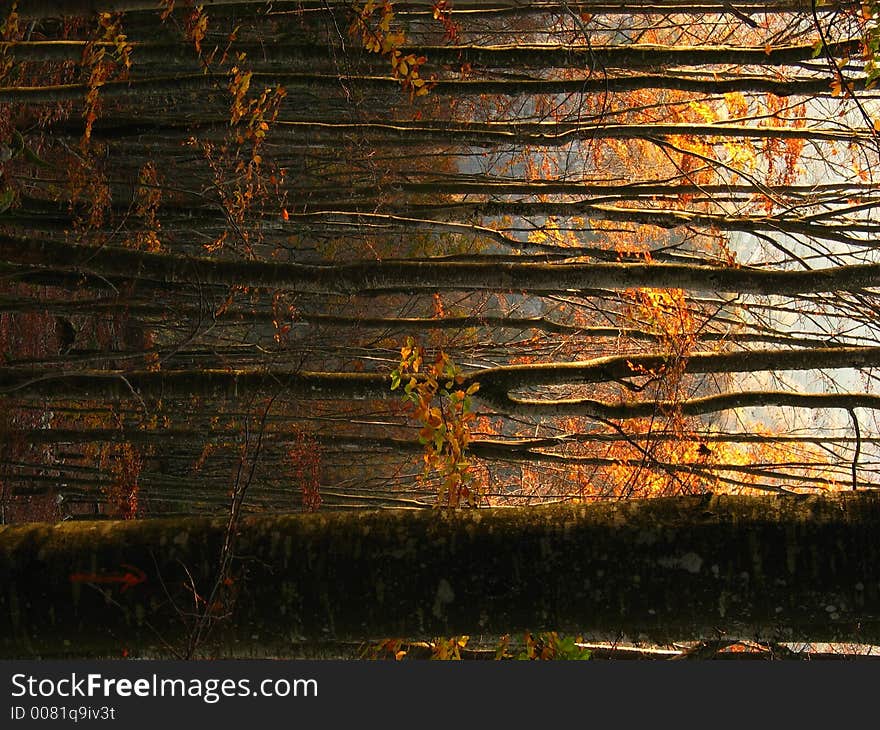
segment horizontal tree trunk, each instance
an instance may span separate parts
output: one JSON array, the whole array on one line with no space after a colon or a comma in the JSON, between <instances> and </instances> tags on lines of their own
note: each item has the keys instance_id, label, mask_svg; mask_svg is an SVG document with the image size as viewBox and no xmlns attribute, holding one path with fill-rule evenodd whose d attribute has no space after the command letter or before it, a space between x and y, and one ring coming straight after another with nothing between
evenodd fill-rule
<instances>
[{"instance_id":1,"label":"horizontal tree trunk","mask_svg":"<svg viewBox=\"0 0 880 730\"><path fill-rule=\"evenodd\" d=\"M638 90L659 89L708 94L720 94L732 92L763 92L785 97L800 95L831 95L830 81L825 78L801 78L789 80L765 76L742 76L712 79L662 74L643 73L638 75L596 76L580 79L475 80L444 79L431 82L431 93L442 95L470 95L493 94L508 96L530 94L622 93ZM218 73L191 73L109 81L100 86L100 95L105 98L164 95L185 92L225 89L229 76ZM392 91L400 89L400 80L390 76L343 76L330 74L286 72L253 72L251 87L283 85L289 89L309 89L326 95L328 89L340 90L349 87L361 90ZM16 101L30 104L59 102L84 99L89 90L88 84L63 84L31 87L0 87L0 101ZM866 78L861 76L846 81L852 91L865 91Z\"/></svg>"},{"instance_id":2,"label":"horizontal tree trunk","mask_svg":"<svg viewBox=\"0 0 880 730\"><path fill-rule=\"evenodd\" d=\"M592 219L639 223L669 229L685 226L709 228L725 231L767 231L819 237L842 237L849 233L876 232L879 227L870 221L851 221L829 225L821 223L821 218L787 218L764 215L729 215L657 207L657 201L667 200L678 201L684 195L700 196L711 201L738 200L744 202L755 195L756 185L680 185L667 182L609 184L569 181L537 181L485 179L475 176L470 179L395 180L390 186L396 194L479 196L471 199L437 204L424 204L390 201L384 209L433 216L423 220L439 222L453 217L460 221L476 216L566 217L580 216ZM329 185L322 190L315 189L315 198L306 204L312 207L324 206L326 210L300 214L295 208L292 215L299 217L361 217L367 220L376 206L376 186L354 185L347 189L348 200L334 202L340 191ZM803 196L804 190L780 187L761 189L768 196L790 196L808 200L813 206L823 202L818 188ZM864 198L846 208L839 207L821 217L839 216L877 205L876 201ZM581 196L582 200L500 200L494 196L513 195L533 197L548 195ZM650 202L653 207L623 207L618 204L624 201ZM204 205L198 212L203 215L218 218L217 210ZM850 188L854 198L873 191L866 187L861 190ZM519 143L528 144L537 140L522 139ZM646 128L646 136L656 141ZM840 196L830 203L840 204ZM325 195L325 200L318 199L318 193ZM190 206L190 220L194 209Z\"/></svg>"},{"instance_id":3,"label":"horizontal tree trunk","mask_svg":"<svg viewBox=\"0 0 880 730\"><path fill-rule=\"evenodd\" d=\"M716 637L880 643L880 499L872 495L847 495L823 498L705 496L629 502L453 512L357 512L244 518L237 533L230 590L237 598L214 608L221 615L200 650L215 656L227 651L280 654L297 639L411 637L550 629L607 636L619 634L662 641ZM41 524L0 527L0 653L14 657L66 655L78 656L165 653L190 641L194 595L208 596L215 581L227 520L189 518L130 522Z\"/></svg>"},{"instance_id":4,"label":"horizontal tree trunk","mask_svg":"<svg viewBox=\"0 0 880 730\"><path fill-rule=\"evenodd\" d=\"M393 140L396 144L437 142L486 147L515 143L548 146L561 146L576 140L663 138L676 135L745 139L799 139L825 141L865 142L874 138L873 131L863 128L757 126L753 124L688 124L684 123L606 124L599 122L481 122L421 120L417 121L398 119L381 122L329 122L301 119L279 119L272 123L272 141L284 145L287 141L362 138L377 140ZM93 126L92 135L104 139L119 139L154 132L166 143L174 140L173 131L182 137L198 132L214 132L218 139L229 132L228 118L218 114L212 116L206 113L198 119L147 116L99 118ZM775 194L800 192L814 194L838 187L873 189L876 185L825 185L811 186L766 186L765 190ZM675 189L698 193L702 190L715 192L753 190L754 186L692 186L676 185ZM80 120L66 120L52 126L52 130L80 136L84 125ZM607 193L614 188L646 186L650 191L660 183L635 183L594 186ZM550 184L578 185L570 181L554 181ZM538 180L529 180L536 185L549 184ZM496 178L494 185L505 182Z\"/></svg>"},{"instance_id":5,"label":"horizontal tree trunk","mask_svg":"<svg viewBox=\"0 0 880 730\"><path fill-rule=\"evenodd\" d=\"M647 455L631 458L562 454L529 448L528 442L518 443L484 439L470 441L467 448L469 454L482 460L540 464L558 464L605 467L624 466L656 473L690 476L709 481L717 479L723 484L776 493L791 493L792 489L774 484L744 482L735 475L744 475L796 483L803 488L834 489L848 479L847 488L872 489L877 486L869 480L851 482L848 472L850 465L842 465L836 479L831 476L812 476L801 473L807 465L797 461L766 465L728 463L722 459L668 462ZM163 429L150 431L98 429L91 430L55 429L11 430L6 437L44 444L127 443L138 446L166 446L171 443L200 449L208 444L221 448L231 449L241 445L245 439L240 431L217 432L191 429ZM362 459L364 455L391 452L402 454L422 454L425 448L415 437L408 439L376 438L352 438L329 436L317 439L317 446L325 463L333 463L333 454L339 462ZM265 447L295 445L297 436L272 433L263 436ZM7 476L10 483L29 481L31 475L12 472ZM59 466L60 480L67 481L73 466ZM18 470L37 465L24 462L11 462L7 465ZM148 476L142 487L150 487L150 497L156 496L153 480ZM227 498L224 490L217 495L217 502L225 503ZM10 488L11 493L26 493L17 485ZM198 451L186 457L186 463L190 466ZM766 437L766 444L776 443L772 437ZM636 434L631 438L636 444L640 435Z\"/></svg>"},{"instance_id":6,"label":"horizontal tree trunk","mask_svg":"<svg viewBox=\"0 0 880 730\"><path fill-rule=\"evenodd\" d=\"M420 143L442 142L485 147L507 144L530 144L546 146L561 146L576 140L625 139L647 139L680 135L744 139L800 139L822 141L837 141L866 142L874 137L869 130L856 128L844 129L797 127L763 127L739 124L686 124L682 123L628 124L584 124L563 122L511 123L470 123L452 122L432 123L397 121L391 122L339 123L281 120L274 125L275 131L297 131L312 138L334 138L355 135L373 139ZM217 128L223 129L218 121Z\"/></svg>"},{"instance_id":7,"label":"horizontal tree trunk","mask_svg":"<svg viewBox=\"0 0 880 730\"><path fill-rule=\"evenodd\" d=\"M399 392L390 390L390 372L327 372L299 371L289 368L215 368L150 371L92 370L53 371L27 367L0 367L0 394L20 398L96 398L125 399L136 397L149 399L201 397L231 399L261 390L306 399L398 399ZM650 415L658 408L672 408L672 403L645 401L610 403L585 399L534 401L510 396L511 391L545 386L627 382L677 363L667 354L606 356L585 361L499 366L465 373L460 387L480 383L479 397L498 409L528 412L551 408L574 414L595 413L607 418L632 418ZM679 362L685 374L796 371L877 367L880 362L880 347L839 347L810 350L761 350L726 353L695 353ZM695 414L753 405L789 405L810 408L835 407L880 407L880 396L868 394L813 394L761 391L723 394L681 401L685 412Z\"/></svg>"},{"instance_id":8,"label":"horizontal tree trunk","mask_svg":"<svg viewBox=\"0 0 880 730\"><path fill-rule=\"evenodd\" d=\"M765 445L788 444L838 444L850 446L857 442L875 444L880 443L880 436L797 436L782 434L727 433L689 430L684 435L668 432L653 432L628 434L585 432L544 438L474 439L469 442L468 451L476 456L487 459L518 460L533 457L568 458L546 449L561 448L569 444L598 444L625 443L631 445L659 442L679 441L683 438L706 443L748 443ZM76 444L93 442L130 443L137 445L166 445L170 442L202 447L206 443L231 446L239 445L246 440L246 434L241 429L201 429L180 427L153 430L97 428L46 428L10 429L5 432L7 439L42 444ZM415 439L360 436L340 436L317 433L313 435L318 440L321 453L362 453L374 451L422 452L424 447ZM299 437L280 426L263 434L263 442L268 445L293 443Z\"/></svg>"},{"instance_id":9,"label":"horizontal tree trunk","mask_svg":"<svg viewBox=\"0 0 880 730\"><path fill-rule=\"evenodd\" d=\"M872 221L850 221L827 224L806 219L793 219L756 215L733 215L658 208L638 208L596 203L590 200L558 201L491 200L474 202L465 201L442 204L417 205L405 204L398 211L443 219L450 217L461 220L477 215L484 216L553 217L581 216L591 219L646 225L666 229L693 227L729 232L762 232L788 234L793 237L805 236L819 239L843 241L856 246L868 243L851 234L864 233L877 234L880 227ZM461 193L490 194L494 192L490 187L480 191L467 190L467 186L461 186ZM669 187L665 195L676 195L677 191ZM366 207L353 202L351 208ZM545 192L536 187L532 194ZM396 206L392 205L388 209L394 211Z\"/></svg>"},{"instance_id":10,"label":"horizontal tree trunk","mask_svg":"<svg viewBox=\"0 0 880 730\"><path fill-rule=\"evenodd\" d=\"M23 18L44 18L64 16L90 15L96 12L110 12L163 11L165 4L158 0L21 0L17 11ZM649 2L628 0L582 0L578 7L583 11L594 13L652 14L677 12L686 13L728 13L731 6L727 0L700 0L696 3L685 0L654 0ZM491 11L519 10L523 12L568 12L569 6L558 2L521 3L514 0L471 0L471 2L456 3L453 10L470 12L483 9ZM774 0L767 2L746 1L736 3L736 9L743 13L778 13L809 12L811 6L809 0ZM350 7L349 3L341 0L329 2L272 3L273 10L310 8L323 10ZM209 13L225 6L249 6L262 8L267 5L266 0L202 0L201 4ZM431 0L410 0L395 5L395 11L432 10ZM818 0L815 5L819 11L835 10L846 7L855 7L853 3L830 0Z\"/></svg>"},{"instance_id":11,"label":"horizontal tree trunk","mask_svg":"<svg viewBox=\"0 0 880 730\"><path fill-rule=\"evenodd\" d=\"M816 54L812 44L757 47L717 45L695 46L673 46L647 44L592 45L588 46L515 44L511 45L494 45L405 46L399 48L401 55L426 56L428 65L440 64L458 66L465 63L494 68L569 68L603 70L607 67L637 69L720 64L767 66L791 65L811 60ZM246 53L253 63L280 61L318 62L347 52L346 48L325 43L305 44L277 41L269 45L260 43L235 43L233 51ZM89 41L53 40L40 41L0 42L0 53L7 53L17 60L81 60ZM130 42L133 62L157 61L172 62L199 60L190 43ZM854 39L828 44L823 50L832 57L848 57L862 51L862 41ZM94 42L89 46L115 51L113 42ZM352 56L364 55L363 49L349 47L347 51ZM363 59L377 66L381 65L373 53Z\"/></svg>"},{"instance_id":12,"label":"horizontal tree trunk","mask_svg":"<svg viewBox=\"0 0 880 730\"><path fill-rule=\"evenodd\" d=\"M628 263L564 264L477 262L455 262L429 259L410 260L363 261L331 265L314 265L252 261L234 261L148 252L112 247L85 247L43 238L22 238L0 235L0 261L27 265L77 268L82 272L108 276L128 277L154 283L191 283L283 288L310 293L376 294L385 291L511 291L552 292L647 287L786 296L794 294L857 290L880 285L880 264L864 264L798 271L786 271L682 264Z\"/></svg>"},{"instance_id":13,"label":"horizontal tree trunk","mask_svg":"<svg viewBox=\"0 0 880 730\"><path fill-rule=\"evenodd\" d=\"M822 410L834 409L849 410L857 408L880 410L880 396L868 393L795 393L788 391L747 391L723 393L709 396L677 400L655 400L609 402L583 398L561 399L532 399L494 393L489 397L483 392L483 398L499 412L521 416L546 417L583 417L601 420L623 420L639 418L651 418L664 413L670 414L677 413L687 416L695 416L735 409L761 407L783 407Z\"/></svg>"}]
</instances>

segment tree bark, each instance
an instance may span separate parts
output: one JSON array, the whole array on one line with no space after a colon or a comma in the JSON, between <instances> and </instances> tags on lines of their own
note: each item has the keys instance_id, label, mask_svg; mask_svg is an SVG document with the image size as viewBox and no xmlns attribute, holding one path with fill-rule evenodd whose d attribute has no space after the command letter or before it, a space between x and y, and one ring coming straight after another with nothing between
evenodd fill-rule
<instances>
[{"instance_id":1,"label":"tree bark","mask_svg":"<svg viewBox=\"0 0 880 730\"><path fill-rule=\"evenodd\" d=\"M649 401L609 403L585 399L534 401L509 395L514 390L559 385L584 385L598 383L620 383L641 379L646 372L662 373L663 368L678 364L686 374L867 368L880 366L880 347L841 347L810 350L762 350L725 353L695 353L677 362L668 354L608 356L585 361L500 366L466 372L460 385L463 389L476 382L481 385L477 397L500 409L528 412L558 408L568 413L596 413L608 418L634 418L652 414L658 408L672 408L672 403ZM383 372L316 372L277 367L162 370L96 370L48 371L38 367L0 367L0 393L19 398L93 398L126 399L136 396L149 399L201 397L230 399L261 390L307 399L397 399L400 393L390 390L390 374ZM681 401L680 406L693 415L731 408L762 405L789 405L810 408L833 407L880 407L880 396L865 394L811 394L765 391L721 394Z\"/></svg>"},{"instance_id":2,"label":"tree bark","mask_svg":"<svg viewBox=\"0 0 880 730\"><path fill-rule=\"evenodd\" d=\"M853 234L864 233L877 235L879 226L871 221L850 221L825 224L807 219L785 218L763 215L734 215L656 208L639 208L600 204L586 199L577 201L468 201L443 204L415 205L408 204L398 211L440 218L451 217L461 220L476 215L484 216L553 217L581 216L591 219L653 226L669 230L684 227L708 228L720 231L753 233L758 232L779 233L845 242L854 245L868 245ZM530 195L546 192L538 186ZM675 195L677 191L670 187L664 193ZM496 192L490 188L483 188L483 194ZM393 204L389 209L395 211Z\"/></svg>"},{"instance_id":3,"label":"tree bark","mask_svg":"<svg viewBox=\"0 0 880 730\"><path fill-rule=\"evenodd\" d=\"M537 69L560 68L603 70L608 67L632 69L657 69L672 66L720 65L755 66L784 66L809 61L816 55L812 44L759 47L716 45L696 46L671 46L652 44L588 45L512 45L433 45L403 46L398 49L402 55L425 56L429 67L439 64L457 67L465 63L493 68ZM269 45L258 43L236 43L233 50L246 53L257 64L268 62L309 62L312 66L333 56L347 53L377 67L383 65L375 54L365 54L363 49L340 47L325 43L302 44L279 41ZM8 53L17 60L65 60L80 61L87 45L112 51L116 48L113 43L66 40L0 42L0 53ZM191 45L181 43L163 43L135 41L130 43L133 63L197 61L198 57ZM824 52L833 57L848 57L861 51L863 43L860 38L827 44Z\"/></svg>"},{"instance_id":4,"label":"tree bark","mask_svg":"<svg viewBox=\"0 0 880 730\"><path fill-rule=\"evenodd\" d=\"M278 119L272 125L272 139L276 142L347 139L352 137L383 141L391 140L398 145L407 143L419 145L432 142L488 147L509 144L531 144L543 146L561 146L579 140L663 138L680 135L743 139L796 139L864 143L874 138L874 132L865 128L798 127L762 126L729 123L707 124L666 123L618 124L588 121L580 122L483 122L416 120L397 119L381 122L329 122L301 119ZM213 131L219 140L228 130L228 118L206 114L198 119L180 119L151 117L145 114L140 117L97 119L91 135L105 139L122 139L152 132L167 142L173 140L175 132L182 137L201 131L203 137ZM844 186L826 184L813 186L766 186L773 194L819 193ZM688 192L713 191L755 192L753 186L716 186L675 186ZM82 134L83 125L79 120L55 124L51 129L77 136ZM530 181L539 184L577 185L574 181ZM606 194L616 186L596 184L595 189ZM634 182L625 186L640 187L661 184ZM499 186L508 179L489 181ZM872 189L872 185L863 185L862 190ZM570 192L569 186L559 192ZM663 191L668 193L668 183Z\"/></svg>"},{"instance_id":5,"label":"tree bark","mask_svg":"<svg viewBox=\"0 0 880 730\"><path fill-rule=\"evenodd\" d=\"M334 123L307 121L280 120L274 124L277 130L300 130L311 137L343 137L349 135L361 135L365 137L424 143L428 141L487 146L506 144L530 144L546 146L560 146L576 140L620 139L646 139L679 135L745 139L804 139L808 140L866 142L874 138L868 129L851 129L780 127L737 124L688 124L678 123L630 124L588 124L563 122L483 123L441 122L410 122L402 120L384 123Z\"/></svg>"},{"instance_id":6,"label":"tree bark","mask_svg":"<svg viewBox=\"0 0 880 730\"><path fill-rule=\"evenodd\" d=\"M549 292L621 289L644 287L784 296L805 293L853 291L880 285L880 264L863 264L799 271L788 271L679 264L631 263L566 264L475 262L454 262L438 260L401 260L367 261L330 265L314 265L252 261L234 261L148 252L112 247L86 247L43 238L20 238L0 235L0 261L22 265L73 267L85 273L123 277L155 283L219 284L290 289L305 293L375 294L385 291L514 291Z\"/></svg>"},{"instance_id":7,"label":"tree bark","mask_svg":"<svg viewBox=\"0 0 880 730\"><path fill-rule=\"evenodd\" d=\"M785 640L880 642L880 499L875 495L843 495L825 498L705 496L616 503L452 512L358 512L244 518L237 533L230 594L237 596L214 608L221 615L199 651L216 655L228 651L278 654L297 639L411 637L550 629L607 636L614 634L665 641L716 637ZM165 654L188 641L194 590L203 597L212 592L227 520L188 518L131 522L40 524L0 527L0 652L7 657ZM125 589L111 578L126 573L145 578Z\"/></svg>"},{"instance_id":8,"label":"tree bark","mask_svg":"<svg viewBox=\"0 0 880 730\"><path fill-rule=\"evenodd\" d=\"M158 0L21 0L17 11L23 18L41 18L90 15L97 12L117 12L160 11L164 9L163 3ZM724 13L729 11L730 3L724 0L702 0L695 2L676 0L655 0L651 2L624 0L587 0L580 3L579 8L590 13L660 14L665 13ZM535 3L523 3L500 0L475 0L467 3L456 3L455 10L473 11L482 9L499 12L514 10L538 12L566 12L569 6L557 2ZM809 12L811 6L807 0L774 0L770 2L743 1L735 6L742 13L786 13ZM261 8L267 5L266 0L204 0L200 3L208 12L224 6L255 6ZM295 9L310 8L329 9L350 7L347 2L334 1L321 3L307 2L294 4ZM410 0L394 6L396 11L405 12L412 9L431 10L432 3L428 0ZM819 11L835 10L844 7L853 7L852 3L829 0L818 0L816 6ZM274 3L273 8L283 7L285 3Z\"/></svg>"},{"instance_id":9,"label":"tree bark","mask_svg":"<svg viewBox=\"0 0 880 730\"><path fill-rule=\"evenodd\" d=\"M493 94L508 96L531 94L619 93L649 89L674 90L712 95L734 92L770 93L781 97L831 95L830 81L825 78L780 79L768 76L738 76L716 79L644 73L636 75L607 76L603 74L581 79L470 80L446 79L431 82L431 92L440 95L470 95ZM229 75L217 73L198 74L194 73L108 81L100 86L100 97L151 96L226 88ZM390 76L365 76L286 72L253 72L252 87L281 85L290 89L305 89L324 94L330 89L341 90L348 87L376 91L392 91L400 88L400 80ZM0 87L0 102L15 101L30 104L81 100L89 91L89 84L63 84L29 87ZM846 81L851 91L865 91L866 77L860 76Z\"/></svg>"},{"instance_id":10,"label":"tree bark","mask_svg":"<svg viewBox=\"0 0 880 730\"><path fill-rule=\"evenodd\" d=\"M651 418L663 413L679 413L685 416L695 416L729 410L754 407L785 407L818 410L836 409L851 410L857 408L880 410L880 396L868 393L794 393L787 391L748 391L724 393L708 396L677 400L650 400L609 402L583 398L559 399L535 399L516 397L506 393L484 392L481 397L500 413L537 417L583 417L601 420L625 420L637 418Z\"/></svg>"}]
</instances>

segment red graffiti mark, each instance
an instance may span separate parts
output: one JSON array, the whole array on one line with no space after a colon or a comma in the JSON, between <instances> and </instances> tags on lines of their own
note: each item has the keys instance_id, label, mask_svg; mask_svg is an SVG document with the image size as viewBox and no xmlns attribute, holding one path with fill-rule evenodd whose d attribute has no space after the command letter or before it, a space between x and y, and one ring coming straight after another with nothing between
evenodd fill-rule
<instances>
[{"instance_id":1,"label":"red graffiti mark","mask_svg":"<svg viewBox=\"0 0 880 730\"><path fill-rule=\"evenodd\" d=\"M141 583L146 582L147 578L145 573L137 567L126 564L122 564L122 568L126 569L126 572L107 574L83 573L75 573L70 575L70 581L74 583L107 584L117 584L122 586L121 592L124 592L130 588Z\"/></svg>"}]
</instances>

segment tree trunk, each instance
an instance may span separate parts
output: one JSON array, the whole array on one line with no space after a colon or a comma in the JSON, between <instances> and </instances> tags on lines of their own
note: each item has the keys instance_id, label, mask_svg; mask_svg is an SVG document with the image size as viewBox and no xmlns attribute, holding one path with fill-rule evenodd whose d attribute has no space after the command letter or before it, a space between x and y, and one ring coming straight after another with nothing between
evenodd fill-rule
<instances>
[{"instance_id":1,"label":"tree trunk","mask_svg":"<svg viewBox=\"0 0 880 730\"><path fill-rule=\"evenodd\" d=\"M809 61L816 56L813 44L758 47L721 45L691 46L670 46L650 44L604 45L539 45L518 44L493 46L463 45L433 45L403 46L398 49L402 55L425 56L430 67L439 64L457 67L465 63L493 68L572 68L604 71L608 67L632 69L657 69L672 66L691 66L711 64L770 66L787 66ZM321 61L343 54L377 68L383 65L375 55L365 54L363 49L320 43L303 44L278 41L268 46L263 43L236 43L235 50L255 59L252 63L284 62L289 66L295 62L307 62L313 67ZM39 41L0 42L0 52L8 53L17 60L61 60L80 61L87 46L113 52L113 42L94 42L71 40ZM134 41L130 43L135 64L150 62L179 62L198 61L197 55L190 44ZM861 52L863 40L853 39L826 45L823 50L829 57L848 57Z\"/></svg>"},{"instance_id":2,"label":"tree trunk","mask_svg":"<svg viewBox=\"0 0 880 730\"><path fill-rule=\"evenodd\" d=\"M262 367L252 368L201 368L153 371L90 370L50 371L35 367L0 367L0 393L18 398L92 398L125 399L135 396L151 399L200 397L229 399L263 389L303 399L398 399L399 392L391 391L390 372L324 372ZM501 409L528 412L559 408L567 413L587 415L595 412L606 418L633 418L651 415L657 408L671 408L673 403L646 401L607 403L592 400L534 401L512 397L511 391L554 385L580 385L598 383L623 383L676 364L673 355L661 354L608 356L585 361L512 365L468 371L459 385L464 388L475 382L481 384L478 397ZM795 371L876 367L880 361L880 347L841 347L837 348L694 353L681 360L682 372L690 374ZM880 408L880 396L866 393L797 393L768 391L725 393L679 401L685 413L696 414L731 408L764 405L789 405L810 408Z\"/></svg>"},{"instance_id":3,"label":"tree trunk","mask_svg":"<svg viewBox=\"0 0 880 730\"><path fill-rule=\"evenodd\" d=\"M464 633L500 634L523 629L546 629L667 641L716 637L785 640L880 642L880 499L874 495L843 495L827 498L794 496L767 498L711 496L614 503L450 512L367 512L245 517L238 530L226 599L213 606L218 618L197 653L279 654L300 638L426 637ZM0 527L0 651L6 656L165 654L188 641L199 602L193 596L209 597L216 579L227 520L189 518L127 522L40 524Z\"/></svg>"},{"instance_id":4,"label":"tree trunk","mask_svg":"<svg viewBox=\"0 0 880 730\"><path fill-rule=\"evenodd\" d=\"M563 146L576 140L625 139L653 139L681 135L744 139L798 139L863 143L873 140L874 132L865 128L755 126L751 124L692 124L680 123L608 124L589 121L577 122L496 122L441 121L396 119L383 122L336 122L296 119L279 119L272 124L272 138L274 142L348 139L353 135L375 141L393 141L395 145L408 144L422 145L432 142L488 147L510 144L532 144L544 146ZM204 113L198 120L150 116L146 113L138 118L98 118L91 135L105 139L124 139L153 132L166 143L201 131L203 138L220 140L228 131L228 118ZM552 181L528 180L519 184L560 185L559 189L540 192L568 192L580 185L587 185L585 193L608 193L618 189L647 187L646 195L653 195L655 187L662 193L670 190L669 183L588 184L569 181ZM675 185L674 189L689 193L710 192L754 192L754 186L730 185ZM818 185L812 186L766 186L773 194L800 193L817 194L841 185ZM52 130L80 137L84 126L79 119L53 125ZM510 188L503 187L509 180L491 182L491 192L521 192L515 180ZM876 186L865 185L865 191ZM845 187L855 188L854 183Z\"/></svg>"},{"instance_id":5,"label":"tree trunk","mask_svg":"<svg viewBox=\"0 0 880 730\"><path fill-rule=\"evenodd\" d=\"M165 7L160 0L23 0L19 4L18 13L25 18L39 18L88 15L98 12L111 12L161 11ZM579 4L579 8L592 13L652 14L657 13L728 13L731 6L726 0L702 0L696 3L689 0L654 0L650 2L626 0L588 0ZM476 0L468 3L456 3L455 10L471 12L482 9L498 12L517 10L524 12L566 12L570 6L555 2L522 4L505 0ZM736 4L737 11L748 13L788 13L809 12L811 5L807 0L774 0L770 2L752 2L748 1ZM224 6L255 6L261 8L266 5L265 0L202 0L201 5L210 12ZM322 10L338 8L348 9L348 3L335 1L318 3L310 2L295 3L298 8L318 8ZM394 6L396 11L406 11L414 9L431 10L431 0L410 0ZM820 12L854 6L850 3L833 0L819 0L814 4Z\"/></svg>"},{"instance_id":6,"label":"tree trunk","mask_svg":"<svg viewBox=\"0 0 880 730\"><path fill-rule=\"evenodd\" d=\"M646 287L786 296L795 294L858 290L880 285L880 264L861 264L800 271L790 271L680 264L628 263L568 264L439 261L435 259L366 261L328 265L315 265L253 261L234 261L148 252L112 247L85 247L42 238L22 238L0 235L0 261L23 265L74 267L80 272L136 279L153 285L199 281L202 286L215 284L292 289L302 293L374 294L391 291L526 291L539 293Z\"/></svg>"},{"instance_id":7,"label":"tree trunk","mask_svg":"<svg viewBox=\"0 0 880 730\"><path fill-rule=\"evenodd\" d=\"M589 79L553 79L476 80L446 79L431 82L431 93L439 95L471 95L494 94L509 96L528 94L556 94L621 93L639 90L660 89L707 94L721 94L733 92L764 92L784 97L832 95L829 79L823 78L801 78L790 80L767 76L740 76L713 79L661 74L644 73L636 75L609 76L597 74ZM226 89L229 75L217 73L182 74L108 81L100 86L100 97L105 98L165 96L169 94ZM364 91L397 91L400 87L400 80L391 76L370 76L285 72L253 72L252 87L284 85L289 90L312 90L325 96L329 90L339 90L349 87ZM18 102L33 104L81 100L89 91L89 84L62 84L31 87L0 87L0 102ZM865 91L866 77L857 77L846 81L851 92Z\"/></svg>"}]
</instances>

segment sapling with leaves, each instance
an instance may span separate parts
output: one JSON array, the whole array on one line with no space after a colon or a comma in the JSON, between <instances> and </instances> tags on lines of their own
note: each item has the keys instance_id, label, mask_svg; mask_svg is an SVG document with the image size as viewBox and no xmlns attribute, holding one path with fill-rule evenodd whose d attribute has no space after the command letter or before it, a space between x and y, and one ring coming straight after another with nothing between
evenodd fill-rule
<instances>
[{"instance_id":1,"label":"sapling with leaves","mask_svg":"<svg viewBox=\"0 0 880 730\"><path fill-rule=\"evenodd\" d=\"M472 397L479 389L479 383L473 381L462 390L465 378L461 370L447 353L440 351L432 362L426 362L426 351L411 338L407 338L406 345L402 348L400 365L391 374L391 389L395 390L403 385L403 399L412 409L413 416L421 425L418 440L424 447L425 474L436 473L442 478L436 506L459 507L463 502L472 507L480 506L481 492L466 454L471 436L471 424L475 419Z\"/></svg>"}]
</instances>

